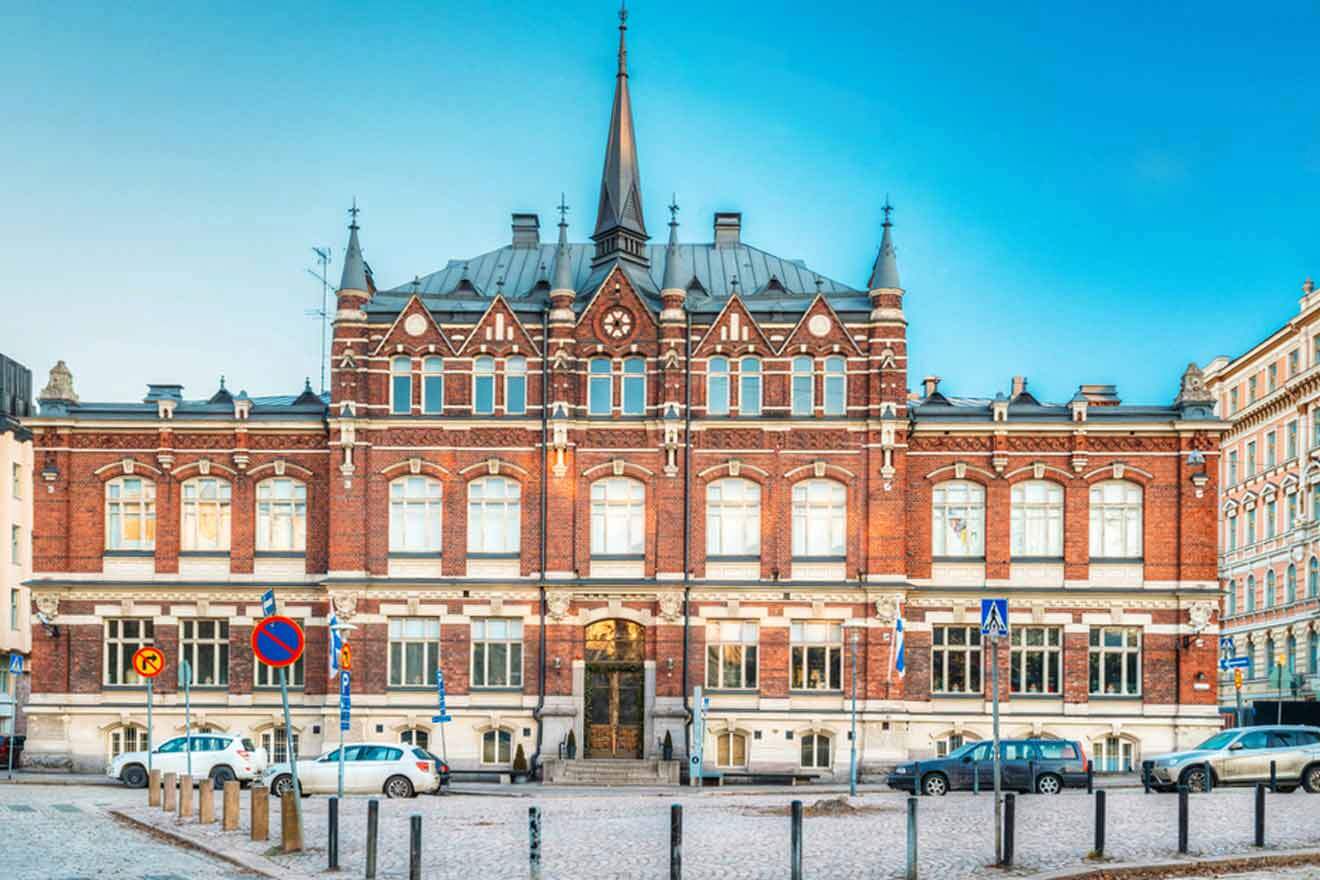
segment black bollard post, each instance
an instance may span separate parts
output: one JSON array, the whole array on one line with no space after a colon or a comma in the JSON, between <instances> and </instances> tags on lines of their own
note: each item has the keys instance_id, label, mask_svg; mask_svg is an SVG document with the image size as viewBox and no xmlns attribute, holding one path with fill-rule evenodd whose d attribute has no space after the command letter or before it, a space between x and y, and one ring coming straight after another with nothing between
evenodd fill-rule
<instances>
[{"instance_id":1,"label":"black bollard post","mask_svg":"<svg viewBox=\"0 0 1320 880\"><path fill-rule=\"evenodd\" d=\"M1255 835L1254 846L1263 848L1265 844L1265 786L1258 782L1255 787Z\"/></svg>"},{"instance_id":2,"label":"black bollard post","mask_svg":"<svg viewBox=\"0 0 1320 880\"><path fill-rule=\"evenodd\" d=\"M803 832L803 808L801 800L793 800L791 804L791 832L790 855L790 873L792 880L802 880Z\"/></svg>"},{"instance_id":3,"label":"black bollard post","mask_svg":"<svg viewBox=\"0 0 1320 880\"><path fill-rule=\"evenodd\" d=\"M366 867L365 874L366 880L375 880L377 869L377 845L379 821L379 803L377 799L373 798L368 801Z\"/></svg>"},{"instance_id":4,"label":"black bollard post","mask_svg":"<svg viewBox=\"0 0 1320 880\"><path fill-rule=\"evenodd\" d=\"M682 806L674 803L671 807L670 842L670 880L681 880L682 870Z\"/></svg>"},{"instance_id":5,"label":"black bollard post","mask_svg":"<svg viewBox=\"0 0 1320 880\"><path fill-rule=\"evenodd\" d=\"M923 795L923 784L921 766L921 762L917 761L914 765L914 793L919 796Z\"/></svg>"},{"instance_id":6,"label":"black bollard post","mask_svg":"<svg viewBox=\"0 0 1320 880\"><path fill-rule=\"evenodd\" d=\"M973 794L975 795L979 794L979 761L972 761L973 775Z\"/></svg>"},{"instance_id":7,"label":"black bollard post","mask_svg":"<svg viewBox=\"0 0 1320 880\"><path fill-rule=\"evenodd\" d=\"M420 814L415 814L410 817L410 844L409 867L409 880L421 880L422 846L422 818Z\"/></svg>"},{"instance_id":8,"label":"black bollard post","mask_svg":"<svg viewBox=\"0 0 1320 880\"><path fill-rule=\"evenodd\" d=\"M530 806L528 810L529 822L529 875L532 880L540 880L542 873L541 857L542 841L541 816L539 808Z\"/></svg>"},{"instance_id":9,"label":"black bollard post","mask_svg":"<svg viewBox=\"0 0 1320 880\"><path fill-rule=\"evenodd\" d=\"M337 797L331 796L328 802L328 837L327 841L328 863L328 870L339 870L339 843L338 812L339 802Z\"/></svg>"},{"instance_id":10,"label":"black bollard post","mask_svg":"<svg viewBox=\"0 0 1320 880\"><path fill-rule=\"evenodd\" d=\"M1095 844L1094 848L1097 859L1103 856L1105 846L1106 804L1106 795L1103 789L1094 793L1095 803Z\"/></svg>"},{"instance_id":11,"label":"black bollard post","mask_svg":"<svg viewBox=\"0 0 1320 880\"><path fill-rule=\"evenodd\" d=\"M1093 761L1089 758L1086 765L1087 793L1090 794L1094 793L1094 774Z\"/></svg>"},{"instance_id":12,"label":"black bollard post","mask_svg":"<svg viewBox=\"0 0 1320 880\"><path fill-rule=\"evenodd\" d=\"M1004 813L1003 818L1004 826L1003 833L1001 867L1011 867L1014 859L1015 839L1015 807L1016 795L1010 792L1004 795Z\"/></svg>"},{"instance_id":13,"label":"black bollard post","mask_svg":"<svg viewBox=\"0 0 1320 880\"><path fill-rule=\"evenodd\" d=\"M918 835L917 816L918 802L916 797L909 797L907 801L907 851L905 880L918 880Z\"/></svg>"},{"instance_id":14,"label":"black bollard post","mask_svg":"<svg viewBox=\"0 0 1320 880\"><path fill-rule=\"evenodd\" d=\"M1277 765L1275 761L1271 759L1270 764L1269 788L1272 794L1278 793L1277 770Z\"/></svg>"},{"instance_id":15,"label":"black bollard post","mask_svg":"<svg viewBox=\"0 0 1320 880\"><path fill-rule=\"evenodd\" d=\"M1141 776L1144 792L1144 794L1150 794L1151 790L1150 769L1143 765Z\"/></svg>"},{"instance_id":16,"label":"black bollard post","mask_svg":"<svg viewBox=\"0 0 1320 880\"><path fill-rule=\"evenodd\" d=\"M1204 790L1205 793L1211 793L1214 787L1213 774L1209 762L1206 762L1204 766L1204 773L1205 777Z\"/></svg>"},{"instance_id":17,"label":"black bollard post","mask_svg":"<svg viewBox=\"0 0 1320 880\"><path fill-rule=\"evenodd\" d=\"M1178 788L1178 852L1185 855L1188 851L1188 833L1189 829L1188 818L1188 786L1181 783Z\"/></svg>"},{"instance_id":18,"label":"black bollard post","mask_svg":"<svg viewBox=\"0 0 1320 880\"><path fill-rule=\"evenodd\" d=\"M1037 779L1036 762L1033 760L1029 760L1028 764L1030 783L1030 793L1035 794L1037 791Z\"/></svg>"}]
</instances>

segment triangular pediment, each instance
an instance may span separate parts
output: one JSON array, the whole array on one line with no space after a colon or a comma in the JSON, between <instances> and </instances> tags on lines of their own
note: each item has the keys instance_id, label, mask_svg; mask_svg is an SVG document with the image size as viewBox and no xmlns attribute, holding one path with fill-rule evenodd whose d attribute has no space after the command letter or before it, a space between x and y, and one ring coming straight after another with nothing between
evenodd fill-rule
<instances>
[{"instance_id":1,"label":"triangular pediment","mask_svg":"<svg viewBox=\"0 0 1320 880\"><path fill-rule=\"evenodd\" d=\"M781 353L790 353L802 350L804 346L809 351L820 353L834 350L837 345L839 351L859 356L863 354L837 314L822 295L818 295L802 316L781 347Z\"/></svg>"},{"instance_id":2,"label":"triangular pediment","mask_svg":"<svg viewBox=\"0 0 1320 880\"><path fill-rule=\"evenodd\" d=\"M402 349L413 354L430 351L443 355L452 354L453 350L438 324L418 296L414 294L400 311L389 329L373 351L374 356Z\"/></svg>"},{"instance_id":3,"label":"triangular pediment","mask_svg":"<svg viewBox=\"0 0 1320 880\"><path fill-rule=\"evenodd\" d=\"M730 354L754 351L768 355L774 353L774 348L748 310L740 297L736 295L730 298L695 349L694 356L705 357L718 350Z\"/></svg>"},{"instance_id":4,"label":"triangular pediment","mask_svg":"<svg viewBox=\"0 0 1320 880\"><path fill-rule=\"evenodd\" d=\"M622 347L637 343L653 344L658 336L658 323L653 313L637 292L626 273L616 264L606 275L604 280L591 297L578 320L576 336L579 342L594 341L610 347Z\"/></svg>"},{"instance_id":5,"label":"triangular pediment","mask_svg":"<svg viewBox=\"0 0 1320 880\"><path fill-rule=\"evenodd\" d=\"M484 353L500 356L515 352L527 354L540 352L532 338L505 299L497 295L460 349L460 354L469 355Z\"/></svg>"}]
</instances>

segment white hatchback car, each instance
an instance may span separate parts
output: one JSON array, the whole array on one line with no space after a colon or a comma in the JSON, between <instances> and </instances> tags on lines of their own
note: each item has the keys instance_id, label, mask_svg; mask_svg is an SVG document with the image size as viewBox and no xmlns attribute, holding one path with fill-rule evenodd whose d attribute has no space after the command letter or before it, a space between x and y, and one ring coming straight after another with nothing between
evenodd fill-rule
<instances>
[{"instance_id":1,"label":"white hatchback car","mask_svg":"<svg viewBox=\"0 0 1320 880\"><path fill-rule=\"evenodd\" d=\"M382 793L391 798L412 797L421 793L432 793L441 786L441 771L434 756L420 748L405 744L368 742L344 745L344 789L346 793ZM339 773L339 750L335 749L315 759L301 759L296 766L303 795L337 793ZM290 764L286 762L268 766L262 777L272 796L281 797L293 788Z\"/></svg>"},{"instance_id":2,"label":"white hatchback car","mask_svg":"<svg viewBox=\"0 0 1320 880\"><path fill-rule=\"evenodd\" d=\"M210 777L218 788L226 782L234 779L246 783L259 778L267 763L265 750L255 746L249 738L236 734L207 733L191 735L191 771L194 779ZM130 787L144 788L148 781L148 754L144 751L122 753L112 761L107 771L107 776L120 780ZM151 767L164 773L188 773L188 737L181 736L166 740L151 752Z\"/></svg>"}]
</instances>

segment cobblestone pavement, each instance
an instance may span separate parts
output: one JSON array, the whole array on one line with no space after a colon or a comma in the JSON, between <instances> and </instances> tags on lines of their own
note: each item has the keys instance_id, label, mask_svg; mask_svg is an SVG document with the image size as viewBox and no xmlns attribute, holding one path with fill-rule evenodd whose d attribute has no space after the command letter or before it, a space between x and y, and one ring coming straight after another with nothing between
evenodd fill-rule
<instances>
[{"instance_id":1,"label":"cobblestone pavement","mask_svg":"<svg viewBox=\"0 0 1320 880\"><path fill-rule=\"evenodd\" d=\"M0 876L7 880L81 880L85 878L113 878L117 880L228 880L253 876L128 828L106 815L105 808L139 804L146 794L113 788L58 785L24 785L0 785L0 826L5 834L0 847Z\"/></svg>"},{"instance_id":2,"label":"cobblestone pavement","mask_svg":"<svg viewBox=\"0 0 1320 880\"><path fill-rule=\"evenodd\" d=\"M776 795L680 790L644 796L528 786L521 797L458 795L381 802L379 873L382 880L407 876L409 815L423 816L423 877L500 879L527 877L528 807L536 805L543 814L543 862L545 880L635 880L668 877L669 804L684 805L683 877L700 880L756 880L786 876L789 856L788 801L797 796L809 807L804 832L804 873L813 878L887 878L903 876L906 796L895 793L870 793L851 801L861 812L824 816L810 816L810 807L824 796L800 789ZM940 878L1022 876L1044 871L1098 865L1084 858L1092 847L1093 801L1082 792L1052 796L1020 796L1017 800L1018 833L1016 868L1007 872L993 868L992 797L963 794L919 800L921 876ZM1106 858L1118 863L1164 860L1176 856L1177 798L1132 790L1109 791ZM1221 790L1190 799L1192 856L1252 853L1252 791ZM1272 850L1320 845L1320 824L1314 821L1320 797L1298 793L1269 796L1267 842ZM326 798L305 801L307 854L270 857L292 873L314 874L326 867ZM341 865L350 877L363 875L367 798L349 797L341 809ZM180 828L209 846L252 854L266 853L271 844L251 843L246 835L192 824ZM160 814L142 805L143 794L130 813L149 822ZM272 843L278 838L278 809L272 804ZM247 828L248 792L244 792L243 830Z\"/></svg>"}]
</instances>

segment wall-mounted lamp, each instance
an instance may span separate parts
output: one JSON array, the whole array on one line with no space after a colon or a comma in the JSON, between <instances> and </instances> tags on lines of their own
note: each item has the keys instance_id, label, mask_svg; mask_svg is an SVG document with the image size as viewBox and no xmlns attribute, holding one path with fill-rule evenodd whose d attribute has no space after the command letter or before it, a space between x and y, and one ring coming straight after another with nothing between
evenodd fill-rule
<instances>
[{"instance_id":1,"label":"wall-mounted lamp","mask_svg":"<svg viewBox=\"0 0 1320 880\"><path fill-rule=\"evenodd\" d=\"M53 494L54 490L53 484L59 477L59 471L53 459L48 459L40 472L42 478L47 484L47 488L48 494Z\"/></svg>"},{"instance_id":2,"label":"wall-mounted lamp","mask_svg":"<svg viewBox=\"0 0 1320 880\"><path fill-rule=\"evenodd\" d=\"M553 668L557 671L561 669L562 665L562 660L560 656L555 656L552 662Z\"/></svg>"},{"instance_id":3,"label":"wall-mounted lamp","mask_svg":"<svg viewBox=\"0 0 1320 880\"><path fill-rule=\"evenodd\" d=\"M666 660L666 670L668 675L672 676L675 665L675 661L673 657L668 657Z\"/></svg>"}]
</instances>

